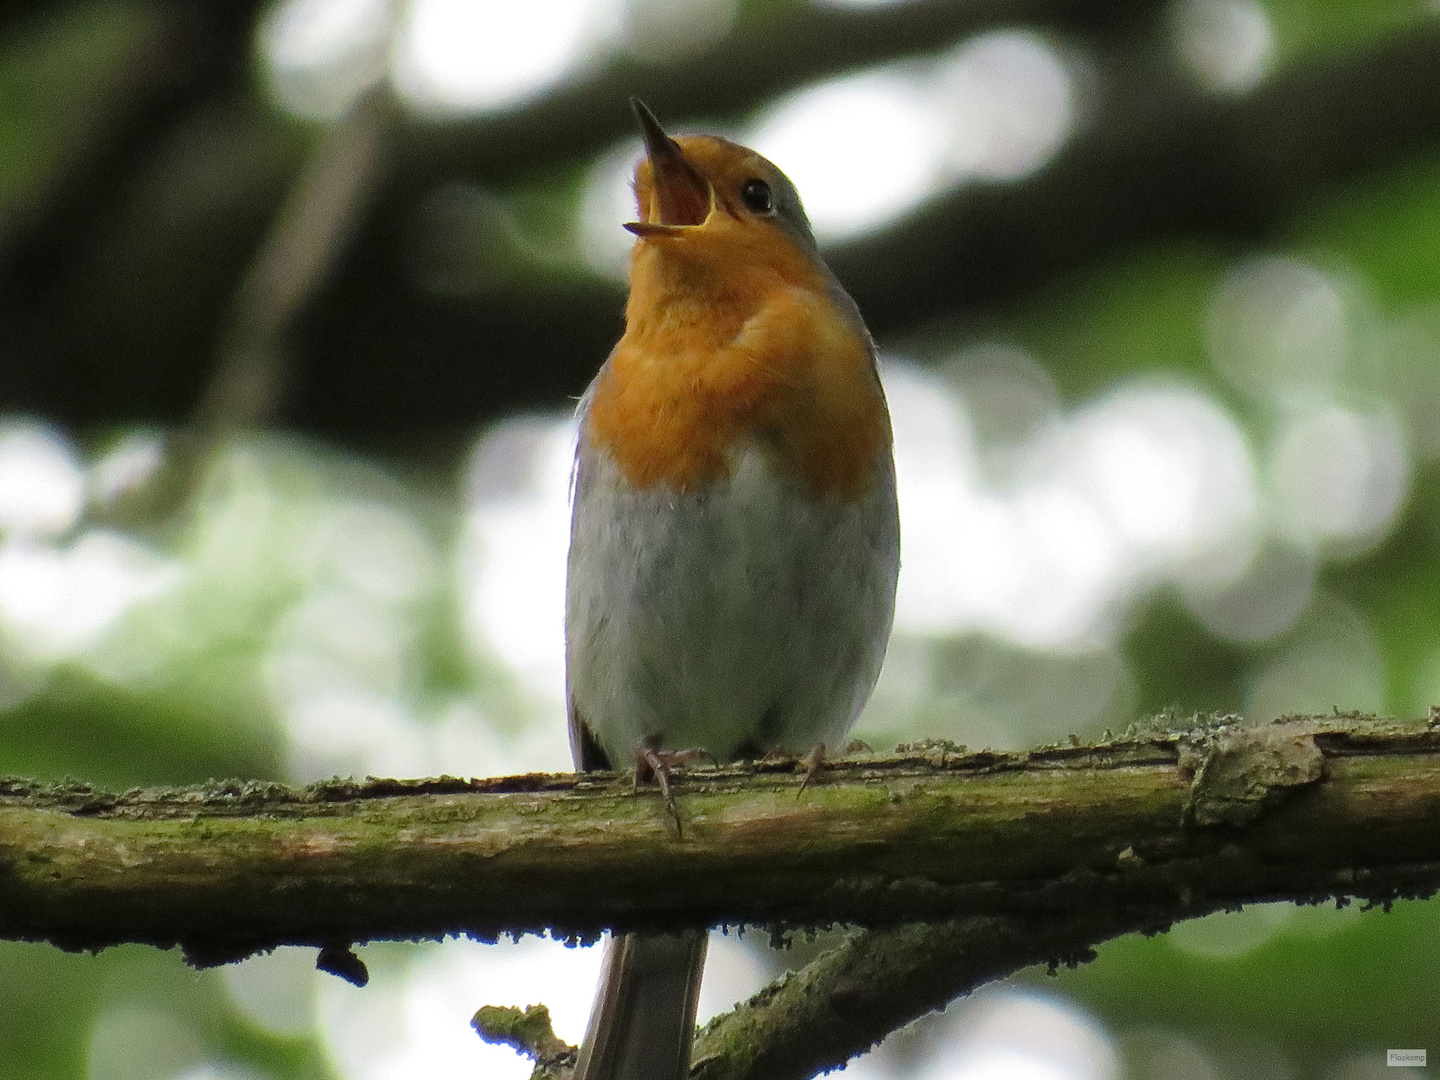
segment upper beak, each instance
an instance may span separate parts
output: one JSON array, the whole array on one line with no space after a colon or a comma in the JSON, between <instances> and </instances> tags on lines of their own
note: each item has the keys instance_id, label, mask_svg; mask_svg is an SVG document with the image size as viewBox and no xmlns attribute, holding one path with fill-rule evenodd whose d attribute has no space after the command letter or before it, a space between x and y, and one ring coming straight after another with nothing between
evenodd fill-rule
<instances>
[{"instance_id":1,"label":"upper beak","mask_svg":"<svg viewBox=\"0 0 1440 1080\"><path fill-rule=\"evenodd\" d=\"M627 223L624 227L638 235L675 234L686 228L703 224L711 211L711 186L686 158L678 144L666 134L651 111L638 99L632 98L631 103L644 137L647 156L653 172L653 188L652 205L645 216L657 219Z\"/></svg>"}]
</instances>

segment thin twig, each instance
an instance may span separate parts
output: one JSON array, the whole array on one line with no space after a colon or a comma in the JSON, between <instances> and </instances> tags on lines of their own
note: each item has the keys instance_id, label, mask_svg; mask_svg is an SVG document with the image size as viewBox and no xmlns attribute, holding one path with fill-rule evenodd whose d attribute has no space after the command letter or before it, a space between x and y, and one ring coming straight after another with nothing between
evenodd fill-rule
<instances>
[{"instance_id":1,"label":"thin twig","mask_svg":"<svg viewBox=\"0 0 1440 1080\"><path fill-rule=\"evenodd\" d=\"M389 137L400 111L389 87L380 84L358 99L343 121L324 134L298 177L236 291L227 324L216 351L215 367L187 425L171 437L163 467L140 489L126 493L106 515L132 525L160 522L188 500L215 451L236 433L271 421L283 406L290 382L291 337L298 320L318 295L356 229L379 182Z\"/></svg>"}]
</instances>

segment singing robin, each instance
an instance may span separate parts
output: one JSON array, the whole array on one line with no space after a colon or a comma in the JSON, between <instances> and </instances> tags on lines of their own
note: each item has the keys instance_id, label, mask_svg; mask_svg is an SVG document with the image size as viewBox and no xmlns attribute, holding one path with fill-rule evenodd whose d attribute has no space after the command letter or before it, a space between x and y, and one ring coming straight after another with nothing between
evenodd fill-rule
<instances>
[{"instance_id":1,"label":"singing robin","mask_svg":"<svg viewBox=\"0 0 1440 1080\"><path fill-rule=\"evenodd\" d=\"M880 668L892 622L899 557L899 532L889 416L876 368L874 346L856 306L822 261L797 191L774 164L747 148L711 134L669 138L648 108L633 102L647 148L634 180L639 220L624 226L635 234L623 335L581 401L567 578L566 651L571 745L578 770L637 767L664 782L668 753L699 748L721 762L782 752L809 757L837 744L868 700ZM687 1073L706 934L623 933L612 938L576 1074L577 1080L678 1080Z\"/></svg>"}]
</instances>

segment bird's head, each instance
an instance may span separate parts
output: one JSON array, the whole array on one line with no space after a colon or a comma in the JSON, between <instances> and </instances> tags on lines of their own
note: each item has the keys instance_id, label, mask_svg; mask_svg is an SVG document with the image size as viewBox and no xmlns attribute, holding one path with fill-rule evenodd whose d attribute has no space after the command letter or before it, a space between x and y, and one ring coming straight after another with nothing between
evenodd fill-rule
<instances>
[{"instance_id":1,"label":"bird's head","mask_svg":"<svg viewBox=\"0 0 1440 1080\"><path fill-rule=\"evenodd\" d=\"M644 103L631 99L645 139L646 156L637 166L634 183L639 219L624 226L641 239L636 249L655 249L697 259L743 257L746 261L818 263L820 257L796 187L773 163L754 151L715 135L669 137Z\"/></svg>"}]
</instances>

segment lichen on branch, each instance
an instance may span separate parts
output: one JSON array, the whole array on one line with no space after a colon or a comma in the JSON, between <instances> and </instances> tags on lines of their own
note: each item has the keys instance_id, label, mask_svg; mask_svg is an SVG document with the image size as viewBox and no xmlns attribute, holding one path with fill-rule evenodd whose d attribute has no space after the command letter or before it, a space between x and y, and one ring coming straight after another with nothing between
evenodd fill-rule
<instances>
[{"instance_id":1,"label":"lichen on branch","mask_svg":"<svg viewBox=\"0 0 1440 1080\"><path fill-rule=\"evenodd\" d=\"M1223 722L1192 730L1140 732L1103 744L998 754L931 742L833 761L802 794L803 766L775 761L677 771L676 792L685 832L677 838L657 792L622 775L534 775L490 780L334 781L302 788L240 782L119 794L15 780L0 782L0 936L91 949L129 941L183 947L194 963L217 963L285 943L332 948L368 940L533 932L588 939L607 928L653 928L729 924L874 927L990 916L1047 918L1082 911L1121 911L1153 925L1255 900L1355 895L1373 901L1431 893L1440 880L1440 727L1330 716L1248 727Z\"/></svg>"}]
</instances>

